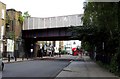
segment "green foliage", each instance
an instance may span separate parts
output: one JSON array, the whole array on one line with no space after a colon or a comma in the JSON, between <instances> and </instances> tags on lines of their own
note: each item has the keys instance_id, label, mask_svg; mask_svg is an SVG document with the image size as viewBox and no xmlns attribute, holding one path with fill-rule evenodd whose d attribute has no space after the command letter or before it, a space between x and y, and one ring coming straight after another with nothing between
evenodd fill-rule
<instances>
[{"instance_id":1,"label":"green foliage","mask_svg":"<svg viewBox=\"0 0 120 79\"><path fill-rule=\"evenodd\" d=\"M27 10L25 13L24 11L23 17L26 18L31 17L31 14L30 16Z\"/></svg>"},{"instance_id":2,"label":"green foliage","mask_svg":"<svg viewBox=\"0 0 120 79\"><path fill-rule=\"evenodd\" d=\"M7 38L14 40L15 36L14 32L12 31L8 32L7 33Z\"/></svg>"},{"instance_id":3,"label":"green foliage","mask_svg":"<svg viewBox=\"0 0 120 79\"><path fill-rule=\"evenodd\" d=\"M91 49L89 42L82 42L82 49L83 47L85 51L90 51Z\"/></svg>"},{"instance_id":4,"label":"green foliage","mask_svg":"<svg viewBox=\"0 0 120 79\"><path fill-rule=\"evenodd\" d=\"M118 46L117 50L113 57L112 58L110 65L110 67L109 67L111 72L115 73L115 74L120 76L120 46Z\"/></svg>"},{"instance_id":5,"label":"green foliage","mask_svg":"<svg viewBox=\"0 0 120 79\"><path fill-rule=\"evenodd\" d=\"M24 18L26 18L31 17L28 12L27 10L25 13L24 11L23 17L21 14L21 17L20 15L18 19L21 24L23 24Z\"/></svg>"},{"instance_id":6,"label":"green foliage","mask_svg":"<svg viewBox=\"0 0 120 79\"><path fill-rule=\"evenodd\" d=\"M66 50L62 50L61 53L62 54L67 54Z\"/></svg>"},{"instance_id":7,"label":"green foliage","mask_svg":"<svg viewBox=\"0 0 120 79\"><path fill-rule=\"evenodd\" d=\"M24 18L23 16L19 16L19 18L18 19L21 24L23 24Z\"/></svg>"},{"instance_id":8,"label":"green foliage","mask_svg":"<svg viewBox=\"0 0 120 79\"><path fill-rule=\"evenodd\" d=\"M91 47L97 46L98 49L96 50L100 52L101 49L102 51L102 42L106 43L105 44L105 50L103 50L107 53L111 53L111 55L115 53L116 49L118 46L119 37L118 36L119 33L118 28L118 3L102 3L96 2L98 3L92 2L88 2L87 4L86 2L84 15L83 19L83 23L84 27L88 27L93 31L91 32L92 34L93 35L89 36L90 35L84 36L83 42L87 42L86 41L90 43L88 44L93 44L93 46Z\"/></svg>"},{"instance_id":9,"label":"green foliage","mask_svg":"<svg viewBox=\"0 0 120 79\"><path fill-rule=\"evenodd\" d=\"M114 73L118 72L118 62L117 61L118 57L118 53L116 53L112 58L111 65L110 63L110 68L111 72L115 72Z\"/></svg>"},{"instance_id":10,"label":"green foliage","mask_svg":"<svg viewBox=\"0 0 120 79\"><path fill-rule=\"evenodd\" d=\"M118 52L117 49L120 48L120 32L119 21L118 17L120 17L119 10L119 3L115 2L89 2L85 4L84 9L85 9L83 19L82 17L83 22L83 26L82 28L78 27L75 30L73 29L76 35L76 37L80 37L82 40L82 47L86 50L91 50L89 51L94 52L94 48L96 47L97 48L96 50L97 56L99 60L100 61L101 61L105 64L107 64L107 68L109 66L112 72L118 72L120 69L119 65L120 66L119 62L120 60L120 54L119 56L120 50ZM104 43L104 50L103 47L103 41Z\"/></svg>"},{"instance_id":11,"label":"green foliage","mask_svg":"<svg viewBox=\"0 0 120 79\"><path fill-rule=\"evenodd\" d=\"M90 4L90 2L85 5L85 11L84 15L83 20L84 23L83 23L85 27L90 27L90 29L94 29L92 33L92 39L90 40L88 40L87 36L85 40L83 38L84 42L89 42L88 46L89 44L89 47L91 43L92 45L91 49L92 47L93 49L95 45L97 48L97 54L99 53L100 56L103 55L107 56L105 58L103 57L104 58L101 57L99 61L103 61L103 59L107 59L108 60L107 58L111 57L111 61L106 61L111 64L110 65L109 67L111 71L115 73L118 72L119 69L118 64L118 60L119 62L118 58L119 58L118 56L117 49L120 44L119 43L119 31L118 27L119 29L118 22L118 3L102 3L96 2L98 3L92 2ZM102 42L104 42L104 51L103 49ZM106 63L107 62L103 63L106 64ZM108 63L107 65L109 65Z\"/></svg>"}]
</instances>

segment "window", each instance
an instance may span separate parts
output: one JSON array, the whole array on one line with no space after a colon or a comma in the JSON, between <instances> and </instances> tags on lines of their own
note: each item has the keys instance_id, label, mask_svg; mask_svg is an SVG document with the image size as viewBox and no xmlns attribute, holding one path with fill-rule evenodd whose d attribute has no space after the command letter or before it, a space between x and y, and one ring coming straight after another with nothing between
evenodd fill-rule
<instances>
[{"instance_id":1,"label":"window","mask_svg":"<svg viewBox=\"0 0 120 79\"><path fill-rule=\"evenodd\" d=\"M4 26L2 26L1 29L1 39L3 39L4 31Z\"/></svg>"},{"instance_id":2,"label":"window","mask_svg":"<svg viewBox=\"0 0 120 79\"><path fill-rule=\"evenodd\" d=\"M0 40L2 39L1 36L1 27L0 30ZM1 44L1 41L0 42Z\"/></svg>"},{"instance_id":3,"label":"window","mask_svg":"<svg viewBox=\"0 0 120 79\"><path fill-rule=\"evenodd\" d=\"M5 13L3 8L2 10L2 14L1 18L4 19L4 15Z\"/></svg>"},{"instance_id":4,"label":"window","mask_svg":"<svg viewBox=\"0 0 120 79\"><path fill-rule=\"evenodd\" d=\"M14 22L15 21L11 20L12 31L14 31Z\"/></svg>"},{"instance_id":5,"label":"window","mask_svg":"<svg viewBox=\"0 0 120 79\"><path fill-rule=\"evenodd\" d=\"M0 53L0 60L2 57L2 53Z\"/></svg>"}]
</instances>

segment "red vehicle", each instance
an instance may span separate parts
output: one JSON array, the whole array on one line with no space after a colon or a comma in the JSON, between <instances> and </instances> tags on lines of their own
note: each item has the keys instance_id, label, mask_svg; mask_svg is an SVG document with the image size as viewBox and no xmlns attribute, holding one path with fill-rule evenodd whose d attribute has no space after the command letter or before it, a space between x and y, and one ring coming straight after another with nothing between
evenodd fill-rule
<instances>
[{"instance_id":1,"label":"red vehicle","mask_svg":"<svg viewBox=\"0 0 120 79\"><path fill-rule=\"evenodd\" d=\"M77 56L78 54L77 48L72 48L73 56Z\"/></svg>"}]
</instances>

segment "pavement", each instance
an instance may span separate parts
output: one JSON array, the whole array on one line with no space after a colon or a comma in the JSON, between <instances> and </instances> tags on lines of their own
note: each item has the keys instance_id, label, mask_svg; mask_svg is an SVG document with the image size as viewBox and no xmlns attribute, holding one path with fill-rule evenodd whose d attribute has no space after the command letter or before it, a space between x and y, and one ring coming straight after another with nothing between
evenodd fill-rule
<instances>
[{"instance_id":1,"label":"pavement","mask_svg":"<svg viewBox=\"0 0 120 79\"><path fill-rule=\"evenodd\" d=\"M83 56L83 58L81 58L85 61L73 61L66 67L57 75L56 79L63 78L67 79L68 78L84 78L82 79L86 78L85 79L87 78L90 79L88 78L93 79L100 79L98 78L107 79L120 79L120 78L119 78L112 73L111 73L106 70L102 68L93 61L87 56Z\"/></svg>"},{"instance_id":2,"label":"pavement","mask_svg":"<svg viewBox=\"0 0 120 79\"><path fill-rule=\"evenodd\" d=\"M22 58L17 58L17 61L14 60L16 59L11 59L10 62L8 62L8 60L7 59L3 59L2 62L4 62L6 64L7 63L15 63L19 62L30 61L34 59L26 59L26 57L23 61Z\"/></svg>"},{"instance_id":3,"label":"pavement","mask_svg":"<svg viewBox=\"0 0 120 79\"><path fill-rule=\"evenodd\" d=\"M108 78L111 79L120 79L120 78L119 78L112 73L111 73L108 71L102 68L97 64L88 57L90 56L83 56L82 58L77 56L63 55L61 57L57 56L53 57L46 57L40 58L30 59L26 60L28 59L23 60L26 61L36 60L43 59L48 59L63 60L69 60L70 62L70 63L67 67L63 68L61 72L56 76L56 79L60 78L64 78L62 77L66 78L69 77L67 78L73 77L77 78L82 77L86 77L84 78L88 77L92 78L90 79L97 77L96 79L99 78L99 77L105 79L103 78L108 79ZM17 61L10 61L13 62L22 61L22 59L17 59ZM2 61L5 63L10 63L8 62L7 61L7 60Z\"/></svg>"},{"instance_id":4,"label":"pavement","mask_svg":"<svg viewBox=\"0 0 120 79\"><path fill-rule=\"evenodd\" d=\"M0 79L2 78L2 71L0 71Z\"/></svg>"},{"instance_id":5,"label":"pavement","mask_svg":"<svg viewBox=\"0 0 120 79\"><path fill-rule=\"evenodd\" d=\"M17 58L17 61L14 60L16 59L11 59L10 62L8 62L8 59L7 58L3 58L3 60L1 60L5 63L10 63L22 62L26 61L39 60L63 60L61 61L68 60L68 61L75 60L79 60L79 58L76 58L79 56L66 55L61 55L61 57L60 57L57 55L53 57L47 56L40 58L41 57L31 58L26 59L25 57L23 61L22 58Z\"/></svg>"}]
</instances>

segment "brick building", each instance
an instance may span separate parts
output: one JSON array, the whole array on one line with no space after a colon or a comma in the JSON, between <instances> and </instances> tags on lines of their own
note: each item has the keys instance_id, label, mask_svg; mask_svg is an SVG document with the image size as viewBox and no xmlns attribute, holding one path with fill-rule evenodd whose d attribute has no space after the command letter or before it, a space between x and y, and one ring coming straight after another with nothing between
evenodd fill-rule
<instances>
[{"instance_id":1,"label":"brick building","mask_svg":"<svg viewBox=\"0 0 120 79\"><path fill-rule=\"evenodd\" d=\"M2 54L5 50L5 46L4 48L5 44L4 36L5 34L5 29L6 15L6 4L5 4L1 2L0 3L0 51Z\"/></svg>"},{"instance_id":2,"label":"brick building","mask_svg":"<svg viewBox=\"0 0 120 79\"><path fill-rule=\"evenodd\" d=\"M21 34L22 24L21 24L19 19L20 19L21 14L22 16L22 12L18 11L17 11L14 9L7 9L6 12L6 39L10 39L14 41L14 50L13 48L14 52L11 53L14 55L16 50L18 51L19 49L20 44L19 41L21 38ZM17 52L18 57L19 55L19 53ZM7 45L7 47L8 47L8 46Z\"/></svg>"},{"instance_id":3,"label":"brick building","mask_svg":"<svg viewBox=\"0 0 120 79\"><path fill-rule=\"evenodd\" d=\"M6 29L7 27L6 31L9 32L13 32L15 36L14 40L15 39L16 41L19 37L21 32L21 28L22 26L19 20L19 18L22 14L22 12L18 11L17 11L14 9L7 9L6 14L7 21L7 25Z\"/></svg>"}]
</instances>

